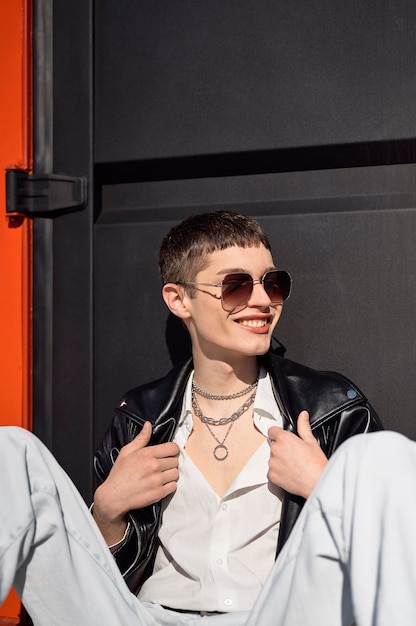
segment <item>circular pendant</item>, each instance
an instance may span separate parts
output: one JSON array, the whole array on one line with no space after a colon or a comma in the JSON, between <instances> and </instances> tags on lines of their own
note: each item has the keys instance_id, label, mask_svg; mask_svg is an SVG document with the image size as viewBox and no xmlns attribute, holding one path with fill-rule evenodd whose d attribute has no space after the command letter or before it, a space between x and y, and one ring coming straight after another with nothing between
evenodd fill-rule
<instances>
[{"instance_id":1,"label":"circular pendant","mask_svg":"<svg viewBox=\"0 0 416 626\"><path fill-rule=\"evenodd\" d=\"M213 454L216 459L220 461L224 460L228 457L229 451L227 447L223 444L218 444L214 449ZM221 451L219 455L218 451Z\"/></svg>"}]
</instances>

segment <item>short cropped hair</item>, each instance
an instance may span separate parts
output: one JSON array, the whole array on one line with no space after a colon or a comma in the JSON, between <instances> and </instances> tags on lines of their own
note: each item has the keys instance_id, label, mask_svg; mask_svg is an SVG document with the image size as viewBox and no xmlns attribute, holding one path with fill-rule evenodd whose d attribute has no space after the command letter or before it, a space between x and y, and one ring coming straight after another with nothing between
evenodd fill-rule
<instances>
[{"instance_id":1,"label":"short cropped hair","mask_svg":"<svg viewBox=\"0 0 416 626\"><path fill-rule=\"evenodd\" d=\"M266 249L271 250L270 242L265 232L253 218L239 213L220 210L197 215L193 215L172 228L162 241L159 254L159 270L163 283L176 283L194 281L197 274L206 267L208 261L207 256L213 252L235 246L244 247L258 247L262 244Z\"/></svg>"}]
</instances>

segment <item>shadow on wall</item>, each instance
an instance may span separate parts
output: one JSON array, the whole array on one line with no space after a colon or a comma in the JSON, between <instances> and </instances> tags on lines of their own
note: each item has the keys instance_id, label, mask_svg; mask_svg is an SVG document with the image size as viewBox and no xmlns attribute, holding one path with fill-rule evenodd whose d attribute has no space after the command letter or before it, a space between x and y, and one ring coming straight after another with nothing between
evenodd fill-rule
<instances>
[{"instance_id":1,"label":"shadow on wall","mask_svg":"<svg viewBox=\"0 0 416 626\"><path fill-rule=\"evenodd\" d=\"M171 313L170 313L167 320L165 333L166 343L171 361L173 366L190 358L192 354L190 337L188 332L182 321Z\"/></svg>"}]
</instances>

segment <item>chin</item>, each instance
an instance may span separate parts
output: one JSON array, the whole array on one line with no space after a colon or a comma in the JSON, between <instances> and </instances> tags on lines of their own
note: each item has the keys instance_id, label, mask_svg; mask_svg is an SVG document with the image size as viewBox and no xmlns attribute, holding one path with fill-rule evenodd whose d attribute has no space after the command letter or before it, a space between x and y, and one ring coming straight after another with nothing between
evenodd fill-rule
<instances>
[{"instance_id":1,"label":"chin","mask_svg":"<svg viewBox=\"0 0 416 626\"><path fill-rule=\"evenodd\" d=\"M261 356L267 353L270 347L271 340L268 337L267 341L262 342L258 342L256 346L255 347L254 345L252 350L248 349L246 353L248 357L249 356Z\"/></svg>"}]
</instances>

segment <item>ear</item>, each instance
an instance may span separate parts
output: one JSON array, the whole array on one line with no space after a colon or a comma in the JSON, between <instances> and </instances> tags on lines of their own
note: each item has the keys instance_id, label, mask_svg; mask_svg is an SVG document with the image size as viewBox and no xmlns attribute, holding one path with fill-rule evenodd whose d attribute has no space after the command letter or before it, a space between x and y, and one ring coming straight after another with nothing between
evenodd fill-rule
<instances>
[{"instance_id":1,"label":"ear","mask_svg":"<svg viewBox=\"0 0 416 626\"><path fill-rule=\"evenodd\" d=\"M187 307L187 301L188 297L183 287L172 283L166 283L162 289L162 295L165 302L172 314L182 319L188 319L191 315Z\"/></svg>"}]
</instances>

